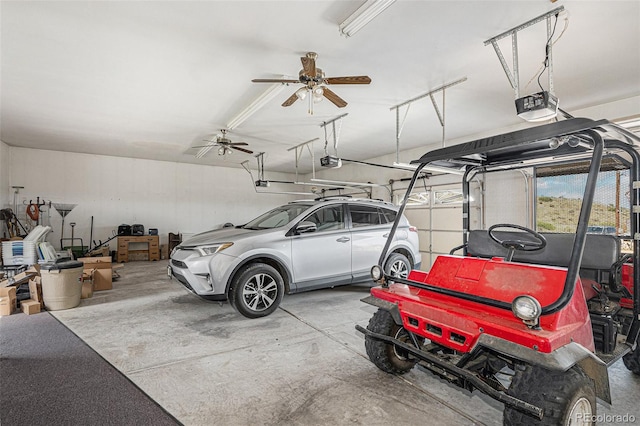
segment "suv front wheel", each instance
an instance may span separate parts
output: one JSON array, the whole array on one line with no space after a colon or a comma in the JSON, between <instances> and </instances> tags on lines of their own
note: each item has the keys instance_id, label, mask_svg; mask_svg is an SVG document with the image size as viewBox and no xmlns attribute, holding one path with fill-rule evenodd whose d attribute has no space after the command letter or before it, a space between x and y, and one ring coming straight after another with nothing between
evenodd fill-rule
<instances>
[{"instance_id":1,"label":"suv front wheel","mask_svg":"<svg viewBox=\"0 0 640 426\"><path fill-rule=\"evenodd\" d=\"M283 279L279 272L271 266L263 263L256 263L245 266L235 277L232 283L229 296L231 303L237 311L247 318L257 318L267 316L276 310L282 300L284 289Z\"/></svg>"}]
</instances>

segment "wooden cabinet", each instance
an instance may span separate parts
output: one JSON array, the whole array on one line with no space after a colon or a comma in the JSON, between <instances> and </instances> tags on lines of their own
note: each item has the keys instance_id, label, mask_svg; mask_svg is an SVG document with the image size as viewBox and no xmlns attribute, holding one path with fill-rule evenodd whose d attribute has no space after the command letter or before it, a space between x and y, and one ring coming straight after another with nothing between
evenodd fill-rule
<instances>
[{"instance_id":1,"label":"wooden cabinet","mask_svg":"<svg viewBox=\"0 0 640 426\"><path fill-rule=\"evenodd\" d=\"M160 260L160 256L159 235L148 235L146 236L118 236L117 241L118 241L117 260L118 263L129 261L130 254L135 253L146 253L149 261L155 261ZM147 247L146 249L130 249L130 243L146 243Z\"/></svg>"}]
</instances>

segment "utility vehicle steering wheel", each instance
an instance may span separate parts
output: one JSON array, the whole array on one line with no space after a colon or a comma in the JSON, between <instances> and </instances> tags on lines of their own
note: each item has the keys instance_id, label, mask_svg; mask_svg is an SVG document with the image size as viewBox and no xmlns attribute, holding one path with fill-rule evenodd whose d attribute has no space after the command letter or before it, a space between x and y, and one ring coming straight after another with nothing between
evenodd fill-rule
<instances>
[{"instance_id":1,"label":"utility vehicle steering wheel","mask_svg":"<svg viewBox=\"0 0 640 426\"><path fill-rule=\"evenodd\" d=\"M519 225L511 224L495 224L488 229L488 234L491 239L503 247L508 249L509 253L507 259L509 261L511 260L515 251L537 251L543 249L547 243L545 237L533 230ZM509 228L524 231L534 237L536 240L524 240L514 239L500 240L493 232L498 228Z\"/></svg>"}]
</instances>

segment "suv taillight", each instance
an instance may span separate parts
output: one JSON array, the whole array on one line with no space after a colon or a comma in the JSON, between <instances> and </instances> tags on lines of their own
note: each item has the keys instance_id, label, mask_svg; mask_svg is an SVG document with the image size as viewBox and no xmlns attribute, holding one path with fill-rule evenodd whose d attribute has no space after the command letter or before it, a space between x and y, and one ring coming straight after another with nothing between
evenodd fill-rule
<instances>
[{"instance_id":1,"label":"suv taillight","mask_svg":"<svg viewBox=\"0 0 640 426\"><path fill-rule=\"evenodd\" d=\"M417 227L413 226L409 226L409 231L414 232L418 232L418 231Z\"/></svg>"}]
</instances>

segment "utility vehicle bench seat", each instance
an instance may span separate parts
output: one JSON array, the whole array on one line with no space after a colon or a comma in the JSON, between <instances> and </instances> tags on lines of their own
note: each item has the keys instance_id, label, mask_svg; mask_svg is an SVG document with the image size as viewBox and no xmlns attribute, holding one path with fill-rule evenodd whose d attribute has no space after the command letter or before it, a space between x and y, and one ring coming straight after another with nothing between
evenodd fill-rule
<instances>
[{"instance_id":1,"label":"utility vehicle bench seat","mask_svg":"<svg viewBox=\"0 0 640 426\"><path fill-rule=\"evenodd\" d=\"M613 264L619 260L621 249L620 241L616 236L609 235L587 234L580 272L581 279L588 278L600 283L605 279L608 279L608 274ZM573 247L575 233L540 233L547 241L546 247L538 251L515 251L512 261L562 267L568 267ZM486 230L472 230L468 237L467 253L472 256L485 258L500 257L506 257L509 251L491 239ZM526 239L531 239L530 235L521 232L501 231L494 231L496 237L503 240Z\"/></svg>"}]
</instances>

